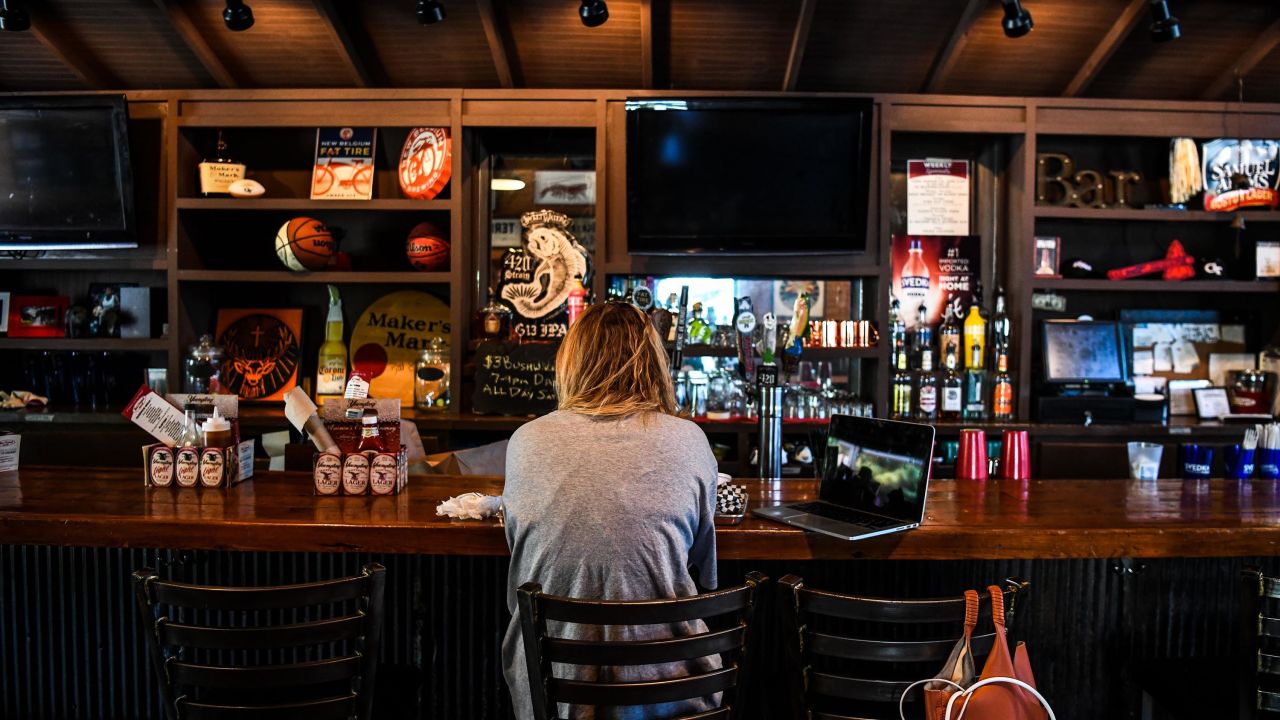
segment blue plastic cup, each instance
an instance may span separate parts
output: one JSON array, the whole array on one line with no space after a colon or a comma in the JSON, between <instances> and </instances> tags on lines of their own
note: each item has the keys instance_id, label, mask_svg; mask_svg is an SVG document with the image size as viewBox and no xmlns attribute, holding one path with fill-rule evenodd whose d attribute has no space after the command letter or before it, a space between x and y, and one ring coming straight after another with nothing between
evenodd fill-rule
<instances>
[{"instance_id":1,"label":"blue plastic cup","mask_svg":"<svg viewBox=\"0 0 1280 720\"><path fill-rule=\"evenodd\" d=\"M1198 480L1207 479L1211 476L1213 457L1213 448L1197 444L1190 443L1182 445L1183 480Z\"/></svg>"},{"instance_id":2,"label":"blue plastic cup","mask_svg":"<svg viewBox=\"0 0 1280 720\"><path fill-rule=\"evenodd\" d=\"M1257 470L1260 478L1273 480L1280 478L1280 449L1268 449L1260 448L1257 452Z\"/></svg>"},{"instance_id":3,"label":"blue plastic cup","mask_svg":"<svg viewBox=\"0 0 1280 720\"><path fill-rule=\"evenodd\" d=\"M1246 480L1252 477L1254 470L1255 449L1243 449L1240 443L1223 447L1226 474L1229 479Z\"/></svg>"}]
</instances>

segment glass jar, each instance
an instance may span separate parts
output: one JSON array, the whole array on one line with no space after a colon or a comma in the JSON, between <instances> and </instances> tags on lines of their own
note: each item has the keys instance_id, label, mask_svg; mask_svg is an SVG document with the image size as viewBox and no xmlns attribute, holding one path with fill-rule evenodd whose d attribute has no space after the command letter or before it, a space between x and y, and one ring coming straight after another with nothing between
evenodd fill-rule
<instances>
[{"instance_id":1,"label":"glass jar","mask_svg":"<svg viewBox=\"0 0 1280 720\"><path fill-rule=\"evenodd\" d=\"M708 419L717 420L729 420L732 414L731 393L731 382L725 374L718 372L711 375L708 380L708 384L706 408L706 415Z\"/></svg>"},{"instance_id":2,"label":"glass jar","mask_svg":"<svg viewBox=\"0 0 1280 720\"><path fill-rule=\"evenodd\" d=\"M706 417L707 413L708 387L708 376L702 371L690 371L689 378L688 401L690 414L694 417Z\"/></svg>"},{"instance_id":3,"label":"glass jar","mask_svg":"<svg viewBox=\"0 0 1280 720\"><path fill-rule=\"evenodd\" d=\"M1269 404L1265 396L1266 374L1259 370L1244 370L1238 372L1230 394L1230 408L1232 412L1244 414L1269 412Z\"/></svg>"},{"instance_id":4,"label":"glass jar","mask_svg":"<svg viewBox=\"0 0 1280 720\"><path fill-rule=\"evenodd\" d=\"M207 334L201 336L197 344L190 346L188 355L184 362L183 387L185 393L221 393L222 389L220 378L220 371L224 353L222 348L214 344L211 336Z\"/></svg>"},{"instance_id":5,"label":"glass jar","mask_svg":"<svg viewBox=\"0 0 1280 720\"><path fill-rule=\"evenodd\" d=\"M414 377L414 387L415 409L426 411L444 411L448 409L450 398L450 349L448 343L443 337L433 338L417 360Z\"/></svg>"},{"instance_id":6,"label":"glass jar","mask_svg":"<svg viewBox=\"0 0 1280 720\"><path fill-rule=\"evenodd\" d=\"M487 304L476 313L474 335L478 340L506 341L509 337L512 311L504 304L496 300L491 290Z\"/></svg>"}]
</instances>

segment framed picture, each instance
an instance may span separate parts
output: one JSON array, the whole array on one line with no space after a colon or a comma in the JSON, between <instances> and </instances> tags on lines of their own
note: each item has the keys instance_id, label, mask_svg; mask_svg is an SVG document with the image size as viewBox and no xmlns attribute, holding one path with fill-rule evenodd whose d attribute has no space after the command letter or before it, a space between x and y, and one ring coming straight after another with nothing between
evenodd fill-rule
<instances>
[{"instance_id":1,"label":"framed picture","mask_svg":"<svg viewBox=\"0 0 1280 720\"><path fill-rule=\"evenodd\" d=\"M296 386L301 352L302 309L222 309L218 312L216 327L217 343L223 347L225 354L220 373L223 386L246 401L280 401L284 393Z\"/></svg>"},{"instance_id":2,"label":"framed picture","mask_svg":"<svg viewBox=\"0 0 1280 720\"><path fill-rule=\"evenodd\" d=\"M65 318L70 299L64 296L30 296L14 295L8 305L7 329L10 337L47 338L64 336Z\"/></svg>"},{"instance_id":3,"label":"framed picture","mask_svg":"<svg viewBox=\"0 0 1280 720\"><path fill-rule=\"evenodd\" d=\"M1202 420L1216 420L1230 413L1230 409L1227 392L1224 387L1193 388L1192 392L1198 418Z\"/></svg>"},{"instance_id":4,"label":"framed picture","mask_svg":"<svg viewBox=\"0 0 1280 720\"><path fill-rule=\"evenodd\" d=\"M1047 277L1054 278L1061 277L1059 270L1059 265L1061 238L1054 236L1036 236L1034 240L1035 251L1034 260L1035 264L1034 275L1038 277Z\"/></svg>"},{"instance_id":5,"label":"framed picture","mask_svg":"<svg viewBox=\"0 0 1280 720\"><path fill-rule=\"evenodd\" d=\"M567 205L594 205L596 201L596 176L594 171L566 170L540 170L534 174L534 200L537 207Z\"/></svg>"}]
</instances>

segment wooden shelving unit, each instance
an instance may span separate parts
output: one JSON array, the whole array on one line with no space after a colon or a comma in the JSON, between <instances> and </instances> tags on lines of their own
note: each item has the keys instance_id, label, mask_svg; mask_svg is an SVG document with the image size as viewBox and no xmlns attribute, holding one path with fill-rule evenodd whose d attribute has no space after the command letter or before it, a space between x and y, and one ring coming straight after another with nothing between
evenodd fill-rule
<instances>
[{"instance_id":1,"label":"wooden shelving unit","mask_svg":"<svg viewBox=\"0 0 1280 720\"><path fill-rule=\"evenodd\" d=\"M177 198L174 206L180 210L274 211L310 211L339 210L379 211L450 211L454 204L452 200L417 200L400 198L361 200L313 200L305 198L282 198L263 197L259 198Z\"/></svg>"},{"instance_id":2,"label":"wooden shelving unit","mask_svg":"<svg viewBox=\"0 0 1280 720\"><path fill-rule=\"evenodd\" d=\"M1032 288L1040 290L1109 292L1205 293L1280 293L1280 280L1197 280L1175 281L1134 279L1125 280L1062 278L1035 278L1031 284Z\"/></svg>"},{"instance_id":3,"label":"wooden shelving unit","mask_svg":"<svg viewBox=\"0 0 1280 720\"><path fill-rule=\"evenodd\" d=\"M1230 223L1237 213L1210 212L1202 210L1184 210L1153 208L1134 208L1122 207L1098 209L1037 205L1033 207L1033 217L1071 220L1108 221L1196 222L1221 222ZM1239 211L1247 223L1256 222L1280 222L1280 212L1252 210Z\"/></svg>"},{"instance_id":4,"label":"wooden shelving unit","mask_svg":"<svg viewBox=\"0 0 1280 720\"><path fill-rule=\"evenodd\" d=\"M26 338L4 337L0 339L0 349L6 350L11 349L63 351L144 352L166 352L170 350L169 340L164 338Z\"/></svg>"},{"instance_id":5,"label":"wooden shelving unit","mask_svg":"<svg viewBox=\"0 0 1280 720\"><path fill-rule=\"evenodd\" d=\"M381 272L375 271L323 272L255 271L210 270L177 270L178 282L225 283L302 283L351 284L363 283L376 284L447 284L451 282L451 274L447 272Z\"/></svg>"}]
</instances>

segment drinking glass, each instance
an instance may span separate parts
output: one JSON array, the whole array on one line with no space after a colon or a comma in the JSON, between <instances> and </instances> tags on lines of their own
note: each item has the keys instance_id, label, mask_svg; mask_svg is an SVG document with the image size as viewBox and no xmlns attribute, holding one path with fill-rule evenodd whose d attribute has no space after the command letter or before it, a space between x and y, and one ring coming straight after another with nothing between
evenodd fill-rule
<instances>
[{"instance_id":1,"label":"drinking glass","mask_svg":"<svg viewBox=\"0 0 1280 720\"><path fill-rule=\"evenodd\" d=\"M1128 443L1130 478L1136 480L1157 480L1163 448L1163 444L1133 441Z\"/></svg>"},{"instance_id":2,"label":"drinking glass","mask_svg":"<svg viewBox=\"0 0 1280 720\"><path fill-rule=\"evenodd\" d=\"M817 364L817 381L820 388L826 390L832 387L833 381L833 363L830 361L819 361Z\"/></svg>"}]
</instances>

